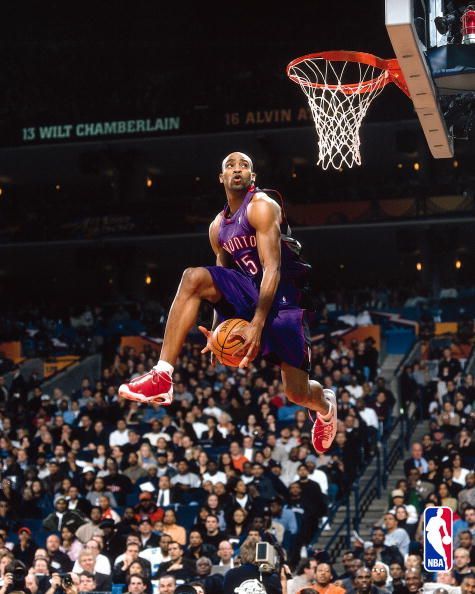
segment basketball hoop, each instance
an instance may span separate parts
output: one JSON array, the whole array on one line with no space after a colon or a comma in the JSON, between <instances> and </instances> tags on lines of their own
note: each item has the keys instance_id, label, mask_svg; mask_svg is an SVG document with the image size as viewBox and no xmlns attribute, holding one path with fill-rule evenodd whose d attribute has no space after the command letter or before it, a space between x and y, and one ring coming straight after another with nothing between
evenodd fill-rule
<instances>
[{"instance_id":1,"label":"basketball hoop","mask_svg":"<svg viewBox=\"0 0 475 594\"><path fill-rule=\"evenodd\" d=\"M345 51L328 51L303 56L290 62L287 67L287 75L293 82L298 83L307 97L315 124L318 137L318 164L325 170L331 166L338 170L344 166L361 165L359 129L370 105L388 83L394 83L409 96L409 92L397 59L384 60L368 53Z\"/></svg>"}]
</instances>

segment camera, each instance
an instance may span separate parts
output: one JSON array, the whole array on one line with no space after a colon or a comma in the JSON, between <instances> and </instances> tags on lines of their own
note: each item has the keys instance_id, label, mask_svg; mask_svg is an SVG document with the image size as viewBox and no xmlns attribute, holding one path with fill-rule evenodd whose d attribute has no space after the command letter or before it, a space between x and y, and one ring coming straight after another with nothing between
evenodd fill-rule
<instances>
[{"instance_id":1,"label":"camera","mask_svg":"<svg viewBox=\"0 0 475 594\"><path fill-rule=\"evenodd\" d=\"M63 586L68 587L72 586L73 584L72 576L68 573L60 573L58 574L61 579L62 583Z\"/></svg>"},{"instance_id":2,"label":"camera","mask_svg":"<svg viewBox=\"0 0 475 594\"><path fill-rule=\"evenodd\" d=\"M24 590L25 586L25 578L27 574L26 566L20 561L15 560L6 565L5 570L5 574L11 573L13 578L13 583L8 587L8 591Z\"/></svg>"},{"instance_id":3,"label":"camera","mask_svg":"<svg viewBox=\"0 0 475 594\"><path fill-rule=\"evenodd\" d=\"M267 542L256 542L256 563L259 567L259 570L264 573L271 573L276 571L279 561L279 557L273 545Z\"/></svg>"}]
</instances>

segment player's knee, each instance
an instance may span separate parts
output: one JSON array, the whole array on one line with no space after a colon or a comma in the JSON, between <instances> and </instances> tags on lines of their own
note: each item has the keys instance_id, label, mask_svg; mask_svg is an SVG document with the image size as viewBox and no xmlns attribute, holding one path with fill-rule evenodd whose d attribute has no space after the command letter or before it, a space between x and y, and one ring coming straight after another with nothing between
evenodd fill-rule
<instances>
[{"instance_id":1,"label":"player's knee","mask_svg":"<svg viewBox=\"0 0 475 594\"><path fill-rule=\"evenodd\" d=\"M190 293L200 293L205 285L207 280L206 269L201 267L191 267L186 269L183 273L182 280L182 288Z\"/></svg>"}]
</instances>

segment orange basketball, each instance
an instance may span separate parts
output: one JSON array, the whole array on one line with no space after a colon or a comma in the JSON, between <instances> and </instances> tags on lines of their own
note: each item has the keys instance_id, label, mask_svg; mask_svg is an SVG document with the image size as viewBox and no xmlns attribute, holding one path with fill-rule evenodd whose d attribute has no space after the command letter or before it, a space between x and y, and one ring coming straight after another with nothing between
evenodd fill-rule
<instances>
[{"instance_id":1,"label":"orange basketball","mask_svg":"<svg viewBox=\"0 0 475 594\"><path fill-rule=\"evenodd\" d=\"M243 341L238 337L229 337L232 332L250 324L245 319L233 318L224 321L216 327L211 338L211 349L213 353L222 364L233 367L238 367L243 357L241 356L237 357L233 355L242 348Z\"/></svg>"}]
</instances>

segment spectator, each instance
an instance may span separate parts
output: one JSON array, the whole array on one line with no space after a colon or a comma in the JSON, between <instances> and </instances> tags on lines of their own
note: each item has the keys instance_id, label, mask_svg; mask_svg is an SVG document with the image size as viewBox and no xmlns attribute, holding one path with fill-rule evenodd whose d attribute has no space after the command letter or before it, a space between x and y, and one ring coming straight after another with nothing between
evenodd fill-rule
<instances>
[{"instance_id":1,"label":"spectator","mask_svg":"<svg viewBox=\"0 0 475 594\"><path fill-rule=\"evenodd\" d=\"M216 553L216 547L212 544L204 543L202 534L197 530L192 530L189 535L189 545L185 553L185 557L194 560L195 562L201 557L205 557L214 558Z\"/></svg>"},{"instance_id":2,"label":"spectator","mask_svg":"<svg viewBox=\"0 0 475 594\"><path fill-rule=\"evenodd\" d=\"M130 594L144 594L148 587L147 581L145 579L141 574L137 573L131 573L127 579L127 592Z\"/></svg>"},{"instance_id":3,"label":"spectator","mask_svg":"<svg viewBox=\"0 0 475 594\"><path fill-rule=\"evenodd\" d=\"M218 563L213 565L211 573L214 574L218 573L224 576L228 570L234 567L234 551L230 541L224 540L219 543L217 552L216 554L219 559Z\"/></svg>"},{"instance_id":4,"label":"spectator","mask_svg":"<svg viewBox=\"0 0 475 594\"><path fill-rule=\"evenodd\" d=\"M69 559L74 562L78 559L80 554L82 550L82 546L81 542L77 539L74 533L68 526L63 526L61 529L61 545L60 550L68 555Z\"/></svg>"},{"instance_id":5,"label":"spectator","mask_svg":"<svg viewBox=\"0 0 475 594\"><path fill-rule=\"evenodd\" d=\"M212 567L212 563L210 559L206 557L200 557L196 562L196 572L198 577L203 585L204 589L207 594L224 594L223 585L223 576L219 573L213 574L211 573Z\"/></svg>"},{"instance_id":6,"label":"spectator","mask_svg":"<svg viewBox=\"0 0 475 594\"><path fill-rule=\"evenodd\" d=\"M159 579L159 594L174 594L176 586L176 580L174 576L170 574L163 574Z\"/></svg>"},{"instance_id":7,"label":"spectator","mask_svg":"<svg viewBox=\"0 0 475 594\"><path fill-rule=\"evenodd\" d=\"M111 575L112 570L110 561L106 556L101 553L101 546L97 540L91 539L84 546L83 550L91 554L94 558L94 572L105 575ZM77 560L74 565L72 572L77 574L81 574L81 566L78 560Z\"/></svg>"},{"instance_id":8,"label":"spectator","mask_svg":"<svg viewBox=\"0 0 475 594\"><path fill-rule=\"evenodd\" d=\"M467 574L472 574L469 551L464 548L460 547L455 549L454 554L454 575L458 585L460 585L464 576Z\"/></svg>"},{"instance_id":9,"label":"spectator","mask_svg":"<svg viewBox=\"0 0 475 594\"><path fill-rule=\"evenodd\" d=\"M317 563L316 559L308 559L301 561L296 571L296 576L287 582L287 588L288 594L296 594L297 592L314 585L316 582L316 575Z\"/></svg>"},{"instance_id":10,"label":"spectator","mask_svg":"<svg viewBox=\"0 0 475 594\"><path fill-rule=\"evenodd\" d=\"M185 558L183 548L181 544L173 540L169 545L168 550L170 557L170 561L160 564L158 572L159 578L165 574L169 574L174 576L176 580L188 580L193 578L196 574L196 566L194 561Z\"/></svg>"},{"instance_id":11,"label":"spectator","mask_svg":"<svg viewBox=\"0 0 475 594\"><path fill-rule=\"evenodd\" d=\"M151 575L156 576L160 564L170 561L169 551L168 553L169 546L172 541L171 535L165 534L161 534L159 538L159 546L155 548L149 548L144 550L139 553L139 557L143 558L151 564Z\"/></svg>"},{"instance_id":12,"label":"spectator","mask_svg":"<svg viewBox=\"0 0 475 594\"><path fill-rule=\"evenodd\" d=\"M73 564L68 556L60 550L61 543L60 539L57 535L53 534L47 537L46 542L46 548L50 562L51 567L54 572L63 573L71 571Z\"/></svg>"},{"instance_id":13,"label":"spectator","mask_svg":"<svg viewBox=\"0 0 475 594\"><path fill-rule=\"evenodd\" d=\"M399 551L404 557L408 552L410 541L408 534L404 529L398 528L396 516L391 513L386 513L383 520L386 532L384 544L388 546L396 546L399 550Z\"/></svg>"},{"instance_id":14,"label":"spectator","mask_svg":"<svg viewBox=\"0 0 475 594\"><path fill-rule=\"evenodd\" d=\"M110 589L112 584L111 576L97 572L95 570L96 559L93 553L92 553L86 549L79 554L78 561L78 571L74 573L79 577L84 571L94 575L97 589L100 591L105 591Z\"/></svg>"},{"instance_id":15,"label":"spectator","mask_svg":"<svg viewBox=\"0 0 475 594\"><path fill-rule=\"evenodd\" d=\"M18 531L18 535L19 539L18 543L13 547L12 552L16 559L22 562L28 567L32 564L37 546L33 540L31 536L31 530L27 527L21 527Z\"/></svg>"},{"instance_id":16,"label":"spectator","mask_svg":"<svg viewBox=\"0 0 475 594\"><path fill-rule=\"evenodd\" d=\"M428 464L426 460L423 456L423 448L422 444L418 442L414 442L411 447L411 458L407 459L404 463L404 471L407 477L409 475L409 470L413 468L417 468L421 474L426 474L428 471Z\"/></svg>"},{"instance_id":17,"label":"spectator","mask_svg":"<svg viewBox=\"0 0 475 594\"><path fill-rule=\"evenodd\" d=\"M177 524L175 512L171 509L167 509L163 517L163 530L172 537L171 538L183 546L186 544L186 533L185 529L181 526Z\"/></svg>"},{"instance_id":18,"label":"spectator","mask_svg":"<svg viewBox=\"0 0 475 594\"><path fill-rule=\"evenodd\" d=\"M332 583L333 581L332 568L328 563L322 562L317 565L316 574L316 584L309 588L307 587L302 590L298 591L298 594L302 594L307 589L313 592L315 591L321 594L345 594L345 589Z\"/></svg>"},{"instance_id":19,"label":"spectator","mask_svg":"<svg viewBox=\"0 0 475 594\"><path fill-rule=\"evenodd\" d=\"M152 548L156 548L159 544L159 536L153 533L153 528L152 523L149 517L143 517L139 524L139 532L141 547L143 549Z\"/></svg>"}]
</instances>

